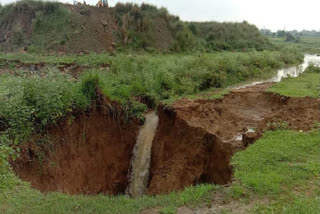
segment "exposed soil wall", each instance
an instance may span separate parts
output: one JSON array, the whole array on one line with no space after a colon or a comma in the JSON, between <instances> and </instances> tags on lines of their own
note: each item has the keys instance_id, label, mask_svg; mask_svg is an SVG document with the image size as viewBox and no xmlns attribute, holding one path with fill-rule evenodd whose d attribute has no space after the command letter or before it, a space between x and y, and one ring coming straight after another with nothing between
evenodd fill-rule
<instances>
[{"instance_id":1,"label":"exposed soil wall","mask_svg":"<svg viewBox=\"0 0 320 214\"><path fill-rule=\"evenodd\" d=\"M162 106L158 107L159 122L152 146L150 176L148 194L161 194L166 193L200 183L226 184L232 180L232 168L230 164L230 159L234 153L245 148L263 135L263 132L270 129L283 128L306 131L311 130L320 119L320 98L290 98L263 91L271 84L263 84L258 86L233 91L222 99L216 100L193 100L183 99L176 102L169 108ZM131 159L139 128L136 122L125 123L116 119L102 107L95 108L89 113L79 115L73 122L67 121L62 122L49 132L53 138L53 144L44 143L40 144L31 143L23 146L21 158L13 164L15 172L24 180L31 182L34 187L44 192L53 191L59 191L72 194L96 194L100 193L115 194L124 193L128 183L128 174ZM43 145L48 145L44 150Z\"/></svg>"},{"instance_id":2,"label":"exposed soil wall","mask_svg":"<svg viewBox=\"0 0 320 214\"><path fill-rule=\"evenodd\" d=\"M151 174L149 190L150 194L168 193L174 190L180 190L187 186L190 186L199 183L211 183L224 184L230 182L232 171L229 165L229 161L234 152L242 148L242 144L233 144L223 141L214 134L203 128L191 126L175 112L168 110L161 110L159 126L153 145L152 151Z\"/></svg>"},{"instance_id":3,"label":"exposed soil wall","mask_svg":"<svg viewBox=\"0 0 320 214\"><path fill-rule=\"evenodd\" d=\"M47 151L43 160L39 160L41 154L38 148L34 144L28 145L22 148L22 157L14 165L14 169L18 176L25 180L30 182L36 188L44 192L53 191L57 191L72 194L96 194L100 193L115 194L123 194L128 183L127 173L130 165L131 153L135 144L138 127L135 123L120 123L107 113L100 109L96 109L89 113L80 115L73 122L67 121L63 122L58 126L50 131L52 136L53 144Z\"/></svg>"},{"instance_id":4,"label":"exposed soil wall","mask_svg":"<svg viewBox=\"0 0 320 214\"><path fill-rule=\"evenodd\" d=\"M152 153L151 176L150 180L149 193L152 194L166 193L175 190L180 190L187 186L193 185L197 183L206 183L225 184L231 181L232 171L230 164L230 160L233 154L249 145L262 136L262 133L267 130L277 128L287 128L300 131L300 130L307 131L314 128L315 123L320 121L320 99L308 98L290 98L263 91L271 85L269 83L235 91L218 100L191 100L185 99L177 101L170 109L159 109L160 118L159 127L153 144ZM252 134L247 131L251 129L255 129Z\"/></svg>"}]
</instances>

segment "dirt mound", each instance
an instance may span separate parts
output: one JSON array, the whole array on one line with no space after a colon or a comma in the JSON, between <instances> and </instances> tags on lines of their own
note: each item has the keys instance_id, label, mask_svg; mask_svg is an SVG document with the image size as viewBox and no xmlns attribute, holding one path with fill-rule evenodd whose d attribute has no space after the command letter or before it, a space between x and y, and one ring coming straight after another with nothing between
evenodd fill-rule
<instances>
[{"instance_id":1,"label":"dirt mound","mask_svg":"<svg viewBox=\"0 0 320 214\"><path fill-rule=\"evenodd\" d=\"M234 153L244 148L262 136L263 132L269 129L278 128L286 128L306 131L314 128L315 123L320 121L320 99L306 98L293 98L285 97L262 91L261 88L267 88L271 84L265 84L235 91L227 95L223 99L217 100L180 100L174 104L171 110L160 110L160 118L159 127L153 144L152 153L152 162L149 192L151 194L167 193L173 190L180 190L187 186L189 186L199 183L206 183L225 184L231 181L232 169L230 165L230 159Z\"/></svg>"},{"instance_id":2,"label":"dirt mound","mask_svg":"<svg viewBox=\"0 0 320 214\"><path fill-rule=\"evenodd\" d=\"M127 175L130 163L131 153L135 144L138 127L135 123L122 123L114 119L112 115L102 109L96 109L89 113L80 115L73 121L68 120L59 124L60 125L50 131L50 137L48 142L43 142L48 145L43 149L43 144L35 143L27 145L21 148L21 158L14 163L14 169L18 176L24 180L31 182L32 186L44 192L53 191L57 191L72 194L97 194L101 193L116 194L123 194L128 183Z\"/></svg>"},{"instance_id":3,"label":"dirt mound","mask_svg":"<svg viewBox=\"0 0 320 214\"><path fill-rule=\"evenodd\" d=\"M36 15L32 7L29 4L23 3L11 8L1 19L0 26L0 44L2 49L6 51L12 50L14 45L19 42L22 37L30 38L32 33L32 22Z\"/></svg>"},{"instance_id":4,"label":"dirt mound","mask_svg":"<svg viewBox=\"0 0 320 214\"><path fill-rule=\"evenodd\" d=\"M130 24L126 29L120 29L123 21L116 12L116 8L99 8L94 6L84 5L71 5L58 3L46 2L21 1L8 6L0 11L0 50L7 52L13 51L30 52L49 52L61 54L71 53L78 54L84 54L93 52L97 53L104 52L114 52L116 48L116 44L120 45L120 34L124 31L132 47L138 43L143 46L147 46L154 49L167 50L173 45L173 36L165 17L148 14L144 18L144 22L135 20L131 20L135 15L131 13ZM144 25L142 29L136 27ZM147 39L149 42L142 42Z\"/></svg>"},{"instance_id":5,"label":"dirt mound","mask_svg":"<svg viewBox=\"0 0 320 214\"><path fill-rule=\"evenodd\" d=\"M0 48L4 51L8 51L27 50L35 48L44 51L51 51L61 53L78 53L101 52L113 52L115 48L115 32L118 30L113 8L99 8L86 5L66 5L58 3L44 3L23 1L6 7L5 11L0 14ZM64 16L66 20L61 20Z\"/></svg>"},{"instance_id":6,"label":"dirt mound","mask_svg":"<svg viewBox=\"0 0 320 214\"><path fill-rule=\"evenodd\" d=\"M59 50L63 52L85 53L94 52L114 52L116 43L115 33L117 30L117 26L113 8L100 8L82 5L83 6L77 6L65 5L71 13L73 33L72 36L66 45L62 45Z\"/></svg>"},{"instance_id":7,"label":"dirt mound","mask_svg":"<svg viewBox=\"0 0 320 214\"><path fill-rule=\"evenodd\" d=\"M263 135L264 131L271 129L287 128L306 131L314 128L315 123L320 122L320 99L310 98L290 98L263 91L271 85L266 84L233 91L222 99L214 100L179 100L170 107L161 106L158 108L159 122L152 146L150 176L148 194L161 194L176 190L180 190L188 186L201 183L228 184L232 178L232 168L230 164L230 160L234 153L245 148ZM65 121L49 131L55 140L53 144L44 143L40 144L33 143L22 148L22 157L13 164L15 172L24 180L31 182L33 186L45 192L50 191L60 191L72 194L82 193L87 194L107 193L112 194L124 193L128 183L128 174L130 162L139 128L135 122L124 123L115 119L101 107L86 114L79 115L73 122ZM40 145L50 145L45 151Z\"/></svg>"}]
</instances>

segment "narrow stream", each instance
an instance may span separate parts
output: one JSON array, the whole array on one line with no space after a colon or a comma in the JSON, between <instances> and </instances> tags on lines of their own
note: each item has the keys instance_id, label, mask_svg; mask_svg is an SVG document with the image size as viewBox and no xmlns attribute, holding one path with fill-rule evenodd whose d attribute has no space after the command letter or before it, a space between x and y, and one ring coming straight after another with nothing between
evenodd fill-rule
<instances>
[{"instance_id":1,"label":"narrow stream","mask_svg":"<svg viewBox=\"0 0 320 214\"><path fill-rule=\"evenodd\" d=\"M269 82L280 82L283 78L292 77L297 77L306 70L306 69L311 63L319 65L320 63L320 56L315 55L305 54L304 57L304 61L301 65L285 68L278 70L277 74L271 78L266 80L257 81L232 88L233 89L238 89L245 88L249 86L253 86L259 84Z\"/></svg>"},{"instance_id":2,"label":"narrow stream","mask_svg":"<svg viewBox=\"0 0 320 214\"><path fill-rule=\"evenodd\" d=\"M150 166L151 156L151 152L152 144L158 124L159 118L155 111L151 111L145 115L145 123L140 129L136 144L134 148L133 155L131 162L131 170L129 180L129 185L127 189L128 194L135 198L142 196L145 192L147 188L148 183Z\"/></svg>"}]
</instances>

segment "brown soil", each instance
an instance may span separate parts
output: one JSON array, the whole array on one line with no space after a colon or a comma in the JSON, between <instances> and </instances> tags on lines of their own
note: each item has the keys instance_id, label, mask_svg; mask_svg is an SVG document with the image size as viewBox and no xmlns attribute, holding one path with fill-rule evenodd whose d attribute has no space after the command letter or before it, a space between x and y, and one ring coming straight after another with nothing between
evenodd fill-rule
<instances>
[{"instance_id":1,"label":"brown soil","mask_svg":"<svg viewBox=\"0 0 320 214\"><path fill-rule=\"evenodd\" d=\"M127 174L130 165L131 153L135 144L138 127L137 123L121 123L114 119L112 115L101 107L91 111L90 113L81 114L73 121L67 120L60 123L57 127L50 131L50 140L54 143L43 149L43 144L31 143L22 147L21 158L14 163L14 170L21 179L31 182L32 186L44 192L53 191L57 191L72 194L97 194L101 193L114 194L123 194L128 183ZM47 144L51 141L45 143Z\"/></svg>"},{"instance_id":2,"label":"brown soil","mask_svg":"<svg viewBox=\"0 0 320 214\"><path fill-rule=\"evenodd\" d=\"M12 48L12 44L11 40L15 40L15 31L19 31L26 37L30 37L32 33L32 28L31 28L33 20L34 19L36 15L33 9L27 4L22 4L22 5L18 7L14 7L10 14L5 17L1 17L6 19L5 20L4 22L0 23L0 43L3 50L11 50Z\"/></svg>"},{"instance_id":3,"label":"brown soil","mask_svg":"<svg viewBox=\"0 0 320 214\"><path fill-rule=\"evenodd\" d=\"M109 52L113 53L116 49L116 45L121 43L117 41L120 31L120 22L117 20L115 8L99 8L94 6L84 5L79 5L59 4L70 12L70 18L68 21L66 31L47 36L43 35L40 40L44 40L44 44L40 47L43 51L54 54L58 53L63 55L68 53L79 54ZM34 9L31 4L25 3L19 3L12 7L4 17L0 21L0 50L7 52L18 51L23 52L33 49L39 45L34 42L34 31L37 17L39 12ZM173 35L164 17L155 17L150 15L148 27L149 31L148 36L153 43L148 45L152 48L165 51L169 50L173 43Z\"/></svg>"},{"instance_id":4,"label":"brown soil","mask_svg":"<svg viewBox=\"0 0 320 214\"><path fill-rule=\"evenodd\" d=\"M315 123L320 121L320 99L310 98L291 98L273 94L265 91L271 84L264 84L256 86L233 91L222 99L216 100L193 100L183 99L176 102L170 107L159 106L159 123L153 143L148 194L161 194L176 190L181 190L185 187L200 183L226 184L232 180L232 168L230 164L230 159L234 153L242 149L262 136L263 132L268 129L285 127L290 129L307 131L313 128ZM13 164L15 171L23 180L30 181L33 186L45 192L50 191L60 191L72 194L82 193L87 194L107 193L114 194L123 193L128 183L128 172L130 161L139 126L135 123L126 123L118 122L107 112L100 107L86 114L79 115L71 124L66 121L50 131L55 140L50 152L47 152L45 161L38 161L41 153L34 143L23 147L21 158ZM255 133L247 133L249 128L255 129Z\"/></svg>"},{"instance_id":5,"label":"brown soil","mask_svg":"<svg viewBox=\"0 0 320 214\"><path fill-rule=\"evenodd\" d=\"M153 144L152 153L152 162L150 183L149 190L150 194L160 194L169 192L173 190L180 190L187 186L193 185L197 183L207 183L224 184L230 182L232 173L232 169L229 163L230 159L235 152L245 148L249 144L259 138L266 129L273 129L269 124L279 124L280 127L283 122L288 122L287 128L306 131L313 128L316 122L320 121L320 99L308 98L291 98L273 94L263 91L271 85L269 83L234 91L223 98L218 100L191 100L185 99L177 101L170 109L160 109L160 116L159 127ZM250 127L256 129L254 134L246 133ZM243 140L235 138L243 135Z\"/></svg>"},{"instance_id":6,"label":"brown soil","mask_svg":"<svg viewBox=\"0 0 320 214\"><path fill-rule=\"evenodd\" d=\"M72 38L67 44L60 47L59 51L64 52L83 53L98 52L113 52L115 49L115 34L117 30L117 25L113 8L100 8L88 6L80 5L82 6L64 5L70 10L73 24L73 33Z\"/></svg>"},{"instance_id":7,"label":"brown soil","mask_svg":"<svg viewBox=\"0 0 320 214\"><path fill-rule=\"evenodd\" d=\"M60 4L71 12L71 18L69 26L71 34L66 41L60 44L59 41L51 41L53 38L46 38L52 42L46 44L45 51L59 53L77 53L104 52L113 52L115 48L115 44L114 33L118 30L113 8L99 8L90 6L80 5L75 6L66 4ZM3 19L0 23L0 47L2 51L26 51L32 40L34 25L35 24L36 12L29 3L21 3L14 6ZM17 39L20 34L23 35L23 41L18 42L22 44L17 45Z\"/></svg>"}]
</instances>

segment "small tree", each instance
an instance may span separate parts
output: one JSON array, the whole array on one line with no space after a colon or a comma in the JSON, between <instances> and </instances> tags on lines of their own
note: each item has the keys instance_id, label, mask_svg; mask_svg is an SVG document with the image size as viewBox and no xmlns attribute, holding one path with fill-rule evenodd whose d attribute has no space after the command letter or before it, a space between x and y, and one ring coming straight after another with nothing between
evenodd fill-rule
<instances>
[{"instance_id":1,"label":"small tree","mask_svg":"<svg viewBox=\"0 0 320 214\"><path fill-rule=\"evenodd\" d=\"M295 41L296 39L291 33L287 33L286 38L287 43L288 42Z\"/></svg>"}]
</instances>

